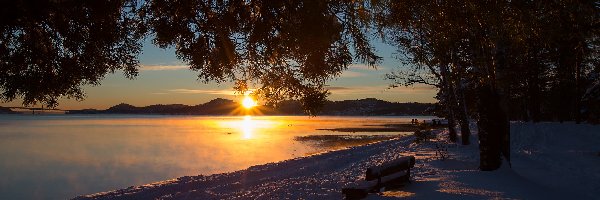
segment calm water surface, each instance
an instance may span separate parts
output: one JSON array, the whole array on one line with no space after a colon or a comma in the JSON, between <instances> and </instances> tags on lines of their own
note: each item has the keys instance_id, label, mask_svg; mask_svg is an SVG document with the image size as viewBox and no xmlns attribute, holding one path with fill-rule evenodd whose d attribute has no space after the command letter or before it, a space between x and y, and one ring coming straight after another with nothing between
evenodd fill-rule
<instances>
[{"instance_id":1,"label":"calm water surface","mask_svg":"<svg viewBox=\"0 0 600 200\"><path fill-rule=\"evenodd\" d=\"M64 199L80 195L116 189L190 175L221 173L244 169L250 166L293 158L331 149L302 143L294 140L295 136L316 135L349 134L314 129L321 128L338 128L395 123L408 123L411 119L420 117L319 117L311 118L302 116L224 117L120 115L47 115L43 116L21 115L0 115L0 178L0 199ZM355 133L359 134L399 134L397 133Z\"/></svg>"}]
</instances>

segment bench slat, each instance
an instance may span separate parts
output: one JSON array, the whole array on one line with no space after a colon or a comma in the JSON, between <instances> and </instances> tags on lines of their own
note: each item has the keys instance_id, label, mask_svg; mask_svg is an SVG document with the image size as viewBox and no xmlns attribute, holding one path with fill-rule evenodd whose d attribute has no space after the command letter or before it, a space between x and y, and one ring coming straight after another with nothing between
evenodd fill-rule
<instances>
[{"instance_id":1,"label":"bench slat","mask_svg":"<svg viewBox=\"0 0 600 200\"><path fill-rule=\"evenodd\" d=\"M410 168L414 167L415 161L414 156L409 156L407 157L402 157L392 161L385 163L381 165L368 168L366 172L365 180L353 183L347 187L342 189L342 193L345 195L346 199L361 199L367 196L368 193L375 192L379 192L382 187L394 187L399 186L405 182L409 181L410 175Z\"/></svg>"},{"instance_id":2,"label":"bench slat","mask_svg":"<svg viewBox=\"0 0 600 200\"><path fill-rule=\"evenodd\" d=\"M388 187L397 186L408 180L409 176L408 171L406 170L391 174L387 176L381 177L381 181L379 184L379 180L364 181L360 181L348 187L342 189L342 193L346 196L346 199L360 199L366 197L367 194L371 192L379 192L380 188L384 187Z\"/></svg>"},{"instance_id":3,"label":"bench slat","mask_svg":"<svg viewBox=\"0 0 600 200\"><path fill-rule=\"evenodd\" d=\"M407 170L410 168L414 167L415 161L415 157L413 156L409 156L405 157L402 157L392 161L383 164L379 166L369 167L366 172L365 180L369 181L378 179L378 177L382 176L386 176L403 170Z\"/></svg>"}]
</instances>

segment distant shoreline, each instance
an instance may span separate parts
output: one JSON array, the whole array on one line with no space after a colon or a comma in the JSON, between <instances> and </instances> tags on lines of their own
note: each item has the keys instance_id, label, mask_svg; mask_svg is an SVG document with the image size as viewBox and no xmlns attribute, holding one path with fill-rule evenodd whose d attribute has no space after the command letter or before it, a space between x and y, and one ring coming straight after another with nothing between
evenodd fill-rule
<instances>
[{"instance_id":1,"label":"distant shoreline","mask_svg":"<svg viewBox=\"0 0 600 200\"><path fill-rule=\"evenodd\" d=\"M219 115L197 114L149 114L143 113L139 114L131 113L86 113L69 114L65 113L36 113L35 116L57 116L61 115L70 116L183 116L212 117L242 117L248 115ZM318 115L314 116L306 115L280 115L274 114L272 115L249 115L255 117L287 117L285 116L294 117L303 117L301 116L309 117L384 117L406 117L429 118L438 118L433 115ZM30 113L0 113L0 116L34 116Z\"/></svg>"},{"instance_id":2,"label":"distant shoreline","mask_svg":"<svg viewBox=\"0 0 600 200\"><path fill-rule=\"evenodd\" d=\"M15 107L0 107L0 113L13 113L17 111L21 113L30 114L36 112L49 112L69 114L141 114L164 115L211 115L226 116L255 115L278 116L284 115L295 116L301 116L306 115L299 101L283 101L275 107L260 105L250 109L245 109L241 107L239 102L227 99L217 98L205 103L196 105L172 104L160 104L145 106L134 106L129 104L123 103L113 106L107 109L89 109L69 110ZM323 107L317 115L324 116L428 116L432 115L435 105L431 103L419 103L415 102L403 103L392 102L371 98L364 99L335 101L327 101Z\"/></svg>"},{"instance_id":3,"label":"distant shoreline","mask_svg":"<svg viewBox=\"0 0 600 200\"><path fill-rule=\"evenodd\" d=\"M295 101L287 101L280 103L277 107L265 106L257 106L251 109L243 109L238 102L232 100L217 98L206 103L192 106L180 104L162 105L154 105L139 107L123 103L116 105L104 110L89 109L77 110L69 110L65 114L158 114L181 115L230 115L234 116L243 115L257 115L278 116L282 115L299 116L306 115L299 102ZM429 103L396 103L370 98L365 99L338 101L330 101L325 104L318 115L329 116L400 116L431 115L434 105Z\"/></svg>"}]
</instances>

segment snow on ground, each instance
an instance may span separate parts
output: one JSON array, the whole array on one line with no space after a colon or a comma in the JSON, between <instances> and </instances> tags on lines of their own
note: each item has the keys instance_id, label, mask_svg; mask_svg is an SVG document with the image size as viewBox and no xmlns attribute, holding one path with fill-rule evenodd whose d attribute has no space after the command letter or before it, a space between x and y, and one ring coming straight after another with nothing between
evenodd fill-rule
<instances>
[{"instance_id":1,"label":"snow on ground","mask_svg":"<svg viewBox=\"0 0 600 200\"><path fill-rule=\"evenodd\" d=\"M512 122L511 129L512 169L505 164L498 170L490 172L478 171L479 158L477 145L462 146L443 142L442 138L437 138L437 143L446 144L448 150L449 158L444 160L429 156L420 156L413 172L413 183L397 190L388 191L382 194L370 195L368 199L384 199L396 197L403 197L409 199L600 199L600 142L600 126L551 123L532 123ZM414 150L417 156L427 154L437 148L431 142L416 146ZM476 133L471 136L471 141L476 143L477 138ZM476 126L471 128L476 131Z\"/></svg>"},{"instance_id":2,"label":"snow on ground","mask_svg":"<svg viewBox=\"0 0 600 200\"><path fill-rule=\"evenodd\" d=\"M364 179L364 173L367 167L403 156L414 155L417 159L412 178L412 182L401 188L377 194L370 194L366 199L391 199L401 197L412 199L595 199L600 197L600 126L550 123L531 124L527 123L512 123L511 128L512 149L512 169L505 165L500 169L492 172L483 172L478 170L478 151L476 133L472 138L473 144L468 146L444 143L447 131L435 131L437 138L417 144L413 142L415 137L411 136L317 155L251 167L245 170L215 175L182 177L177 179L102 193L77 197L77 199L271 199L342 199L341 188L354 181ZM435 153L438 147L446 147L449 158L443 159Z\"/></svg>"},{"instance_id":3,"label":"snow on ground","mask_svg":"<svg viewBox=\"0 0 600 200\"><path fill-rule=\"evenodd\" d=\"M557 190L562 190L567 191L572 194L580 194L587 199L600 199L600 126L596 125L567 123L562 124L558 123L513 123L511 126L511 147L513 151L513 170L523 177L541 185Z\"/></svg>"}]
</instances>

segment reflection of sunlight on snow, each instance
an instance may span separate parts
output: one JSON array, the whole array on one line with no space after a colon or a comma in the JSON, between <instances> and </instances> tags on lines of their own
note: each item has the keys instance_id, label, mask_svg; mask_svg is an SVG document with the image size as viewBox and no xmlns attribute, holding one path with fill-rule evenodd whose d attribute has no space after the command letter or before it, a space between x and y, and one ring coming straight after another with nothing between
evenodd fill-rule
<instances>
[{"instance_id":1,"label":"reflection of sunlight on snow","mask_svg":"<svg viewBox=\"0 0 600 200\"><path fill-rule=\"evenodd\" d=\"M470 195L483 197L494 198L499 198L503 196L503 192L488 190L487 190L483 188L478 188L477 186L473 186L460 182L452 180L447 180L449 181L441 182L439 185L440 189L438 189L439 192L462 195Z\"/></svg>"},{"instance_id":2,"label":"reflection of sunlight on snow","mask_svg":"<svg viewBox=\"0 0 600 200\"><path fill-rule=\"evenodd\" d=\"M414 197L415 195L415 193L404 191L398 190L395 190L391 191L386 191L381 194L382 196L387 197L392 197L403 198Z\"/></svg>"}]
</instances>

